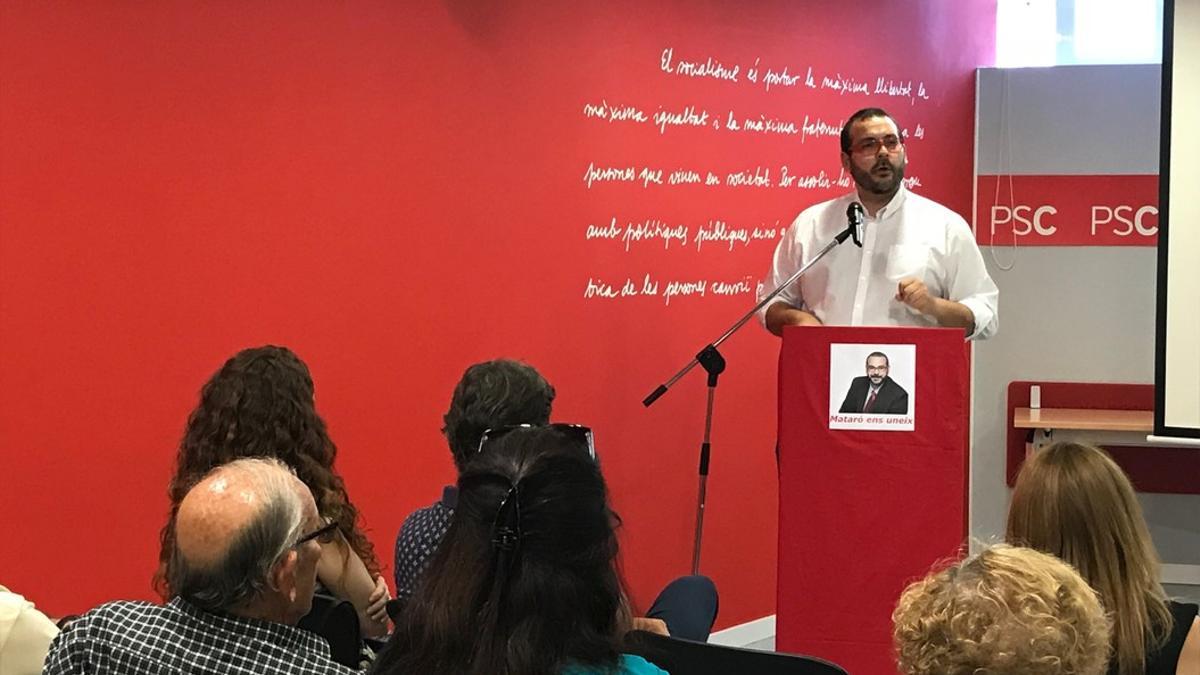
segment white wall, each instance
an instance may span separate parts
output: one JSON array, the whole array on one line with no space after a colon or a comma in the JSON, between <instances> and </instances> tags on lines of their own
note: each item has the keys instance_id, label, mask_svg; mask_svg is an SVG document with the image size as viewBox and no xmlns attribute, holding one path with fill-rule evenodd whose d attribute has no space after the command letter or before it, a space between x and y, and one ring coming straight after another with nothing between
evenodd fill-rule
<instances>
[{"instance_id":1,"label":"white wall","mask_svg":"<svg viewBox=\"0 0 1200 675\"><path fill-rule=\"evenodd\" d=\"M970 533L978 541L1002 538L1010 490L1005 483L1005 397L1009 382L1016 380L1153 383L1156 280L1156 248L1010 246L982 247L992 276L1000 289L1000 334L977 345L975 362ZM1158 66L1078 66L1041 69L979 70L978 174L1074 175L1156 173L1158 164L1159 74ZM1141 498L1157 547L1166 563L1199 565L1200 555L1200 495L1141 494ZM1172 593L1200 598L1200 586L1172 586Z\"/></svg>"}]
</instances>

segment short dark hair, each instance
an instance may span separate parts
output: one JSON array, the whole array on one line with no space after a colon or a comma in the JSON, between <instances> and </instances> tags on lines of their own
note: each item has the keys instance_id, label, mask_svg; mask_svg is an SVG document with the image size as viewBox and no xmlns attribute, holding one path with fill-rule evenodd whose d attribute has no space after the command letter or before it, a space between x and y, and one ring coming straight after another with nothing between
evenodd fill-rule
<instances>
[{"instance_id":1,"label":"short dark hair","mask_svg":"<svg viewBox=\"0 0 1200 675\"><path fill-rule=\"evenodd\" d=\"M858 110L852 114L842 127L840 138L841 152L849 154L851 149L850 130L854 123L862 120L877 117L885 117L891 120L896 126L901 139L903 142L903 134L900 130L901 128L897 120L886 111L881 108L873 107Z\"/></svg>"},{"instance_id":2,"label":"short dark hair","mask_svg":"<svg viewBox=\"0 0 1200 675\"><path fill-rule=\"evenodd\" d=\"M204 566L192 565L177 547L173 548L166 570L167 581L173 592L197 607L211 612L235 610L256 599L269 588L271 570L300 534L303 518L301 501L287 478L291 472L283 463L273 459L248 458L235 461L211 471L208 475L231 470L250 473L263 502L257 513L238 531L227 533L230 543L219 560Z\"/></svg>"},{"instance_id":3,"label":"short dark hair","mask_svg":"<svg viewBox=\"0 0 1200 675\"><path fill-rule=\"evenodd\" d=\"M472 365L464 373L454 390L449 408L443 418L444 425L442 431L448 442L457 468L460 473L477 450L482 435L487 429L519 424L544 425L549 421L555 389L530 365L510 359L497 359Z\"/></svg>"},{"instance_id":4,"label":"short dark hair","mask_svg":"<svg viewBox=\"0 0 1200 675\"><path fill-rule=\"evenodd\" d=\"M459 503L449 528L426 575L397 624L396 630L371 671L377 675L438 672L471 675L514 673L537 675L560 673L572 665L594 672L610 672L618 662L622 635L628 627L628 611L623 609L623 585L615 564L618 548L615 530L618 520L609 508L607 490L599 468L577 437L553 426L513 430L492 440L459 477Z\"/></svg>"},{"instance_id":5,"label":"short dark hair","mask_svg":"<svg viewBox=\"0 0 1200 675\"><path fill-rule=\"evenodd\" d=\"M882 352L878 351L874 351L867 356L866 361L868 361L874 357L881 357L885 359L886 364L890 369L890 361L886 354Z\"/></svg>"}]
</instances>

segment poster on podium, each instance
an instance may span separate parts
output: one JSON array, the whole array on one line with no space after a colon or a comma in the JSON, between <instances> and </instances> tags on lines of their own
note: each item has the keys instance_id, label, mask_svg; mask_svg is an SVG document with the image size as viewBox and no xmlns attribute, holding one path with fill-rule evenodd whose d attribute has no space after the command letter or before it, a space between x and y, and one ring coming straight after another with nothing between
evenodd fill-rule
<instances>
[{"instance_id":1,"label":"poster on podium","mask_svg":"<svg viewBox=\"0 0 1200 675\"><path fill-rule=\"evenodd\" d=\"M916 345L910 344L832 343L830 347L829 406L829 428L894 431L911 431L914 427L914 402L918 396L915 389Z\"/></svg>"}]
</instances>

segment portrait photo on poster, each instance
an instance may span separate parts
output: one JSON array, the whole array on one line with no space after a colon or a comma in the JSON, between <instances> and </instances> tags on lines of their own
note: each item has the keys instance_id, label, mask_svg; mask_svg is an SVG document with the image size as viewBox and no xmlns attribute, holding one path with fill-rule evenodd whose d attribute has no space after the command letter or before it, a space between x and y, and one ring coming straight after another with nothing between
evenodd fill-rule
<instances>
[{"instance_id":1,"label":"portrait photo on poster","mask_svg":"<svg viewBox=\"0 0 1200 675\"><path fill-rule=\"evenodd\" d=\"M888 344L836 343L830 345L829 429L908 431L914 430L916 348L914 344Z\"/></svg>"}]
</instances>

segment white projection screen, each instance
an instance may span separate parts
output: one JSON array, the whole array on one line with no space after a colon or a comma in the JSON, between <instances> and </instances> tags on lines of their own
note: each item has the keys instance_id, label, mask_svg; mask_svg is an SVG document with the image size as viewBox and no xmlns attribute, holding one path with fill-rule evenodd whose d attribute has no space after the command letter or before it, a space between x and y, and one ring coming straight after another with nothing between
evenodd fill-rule
<instances>
[{"instance_id":1,"label":"white projection screen","mask_svg":"<svg viewBox=\"0 0 1200 675\"><path fill-rule=\"evenodd\" d=\"M1200 127L1195 122L1200 116L1200 0L1164 0L1164 46L1162 80L1162 109L1157 301L1155 436L1194 440L1200 446L1200 200L1196 197L1200 182Z\"/></svg>"}]
</instances>

